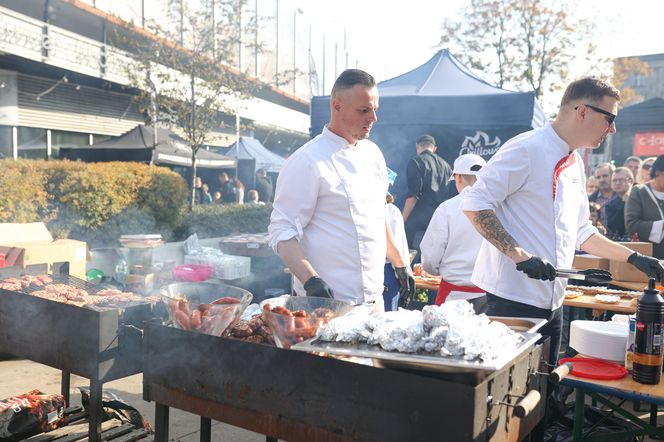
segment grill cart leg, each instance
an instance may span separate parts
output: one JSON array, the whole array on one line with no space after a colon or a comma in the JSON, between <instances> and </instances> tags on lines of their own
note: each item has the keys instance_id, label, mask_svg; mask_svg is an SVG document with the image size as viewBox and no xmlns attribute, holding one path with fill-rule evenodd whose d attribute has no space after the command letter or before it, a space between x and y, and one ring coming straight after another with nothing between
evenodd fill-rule
<instances>
[{"instance_id":1,"label":"grill cart leg","mask_svg":"<svg viewBox=\"0 0 664 442\"><path fill-rule=\"evenodd\" d=\"M61 393L64 398L66 406L70 406L70 377L71 379L70 373L66 371L61 371Z\"/></svg>"},{"instance_id":2,"label":"grill cart leg","mask_svg":"<svg viewBox=\"0 0 664 442\"><path fill-rule=\"evenodd\" d=\"M211 420L212 419L201 416L200 421L200 442L210 442L211 440Z\"/></svg>"},{"instance_id":3,"label":"grill cart leg","mask_svg":"<svg viewBox=\"0 0 664 442\"><path fill-rule=\"evenodd\" d=\"M266 442L278 442L278 439L273 437L267 436L266 437Z\"/></svg>"},{"instance_id":4,"label":"grill cart leg","mask_svg":"<svg viewBox=\"0 0 664 442\"><path fill-rule=\"evenodd\" d=\"M155 433L154 442L168 442L169 426L169 407L160 403L156 403L155 408Z\"/></svg>"},{"instance_id":5,"label":"grill cart leg","mask_svg":"<svg viewBox=\"0 0 664 442\"><path fill-rule=\"evenodd\" d=\"M584 408L585 396L584 391L579 388L575 388L575 414L573 432L573 441L581 441L583 436L584 416Z\"/></svg>"},{"instance_id":6,"label":"grill cart leg","mask_svg":"<svg viewBox=\"0 0 664 442\"><path fill-rule=\"evenodd\" d=\"M102 391L103 383L94 379L90 381L89 428L89 433L88 440L91 442L101 442L102 408Z\"/></svg>"}]
</instances>

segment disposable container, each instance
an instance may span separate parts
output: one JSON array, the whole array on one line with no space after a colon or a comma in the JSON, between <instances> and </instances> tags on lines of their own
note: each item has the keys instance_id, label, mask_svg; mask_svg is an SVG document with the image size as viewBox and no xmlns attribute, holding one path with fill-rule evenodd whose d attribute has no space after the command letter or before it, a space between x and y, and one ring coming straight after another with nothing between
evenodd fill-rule
<instances>
[{"instance_id":1,"label":"disposable container","mask_svg":"<svg viewBox=\"0 0 664 442\"><path fill-rule=\"evenodd\" d=\"M185 282L198 282L207 281L211 277L213 270L211 266L195 264L187 264L179 266L175 266L173 270L173 275L175 280Z\"/></svg>"}]
</instances>

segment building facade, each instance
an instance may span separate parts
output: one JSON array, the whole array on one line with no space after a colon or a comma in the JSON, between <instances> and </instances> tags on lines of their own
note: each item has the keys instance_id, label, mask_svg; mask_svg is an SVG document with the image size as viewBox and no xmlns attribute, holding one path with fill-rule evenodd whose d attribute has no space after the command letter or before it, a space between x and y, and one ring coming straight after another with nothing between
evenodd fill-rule
<instances>
[{"instance_id":1,"label":"building facade","mask_svg":"<svg viewBox=\"0 0 664 442\"><path fill-rule=\"evenodd\" d=\"M146 116L137 106L126 68L131 55L108 43L111 32L148 32L150 21L177 27L184 0L0 0L0 158L57 158L60 146L84 146L123 134L146 121ZM235 141L237 134L253 136L275 152L286 154L307 141L309 129L309 97L320 92L315 69L316 56L312 50L311 26L301 10L283 0L251 0L242 11L239 20L260 19L254 35L244 35L239 44L233 67L259 79L263 85L236 115L220 115L225 124L215 129L211 135L210 147L228 146ZM215 9L215 0L185 0L193 4L203 2ZM291 71L300 74L280 79L278 73ZM265 45L260 53L254 49L259 38ZM323 47L323 66L325 62L325 51Z\"/></svg>"}]
</instances>

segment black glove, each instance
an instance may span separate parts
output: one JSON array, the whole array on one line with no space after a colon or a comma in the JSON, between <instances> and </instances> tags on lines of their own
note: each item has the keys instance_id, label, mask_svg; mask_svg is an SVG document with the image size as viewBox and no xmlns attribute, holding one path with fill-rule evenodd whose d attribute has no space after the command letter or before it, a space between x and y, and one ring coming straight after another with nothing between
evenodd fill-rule
<instances>
[{"instance_id":1,"label":"black glove","mask_svg":"<svg viewBox=\"0 0 664 442\"><path fill-rule=\"evenodd\" d=\"M553 281L556 277L557 272L553 265L546 260L536 256L532 256L532 257L524 261L517 263L516 269L525 273L531 278L546 281Z\"/></svg>"},{"instance_id":2,"label":"black glove","mask_svg":"<svg viewBox=\"0 0 664 442\"><path fill-rule=\"evenodd\" d=\"M644 273L649 277L657 278L655 279L660 282L664 281L664 268L658 259L648 256L643 255L637 252L633 252L628 258L627 262L633 265L640 271Z\"/></svg>"},{"instance_id":3,"label":"black glove","mask_svg":"<svg viewBox=\"0 0 664 442\"><path fill-rule=\"evenodd\" d=\"M306 296L328 298L333 298L333 291L324 280L317 276L313 276L307 280L304 284L304 288L306 292Z\"/></svg>"},{"instance_id":4,"label":"black glove","mask_svg":"<svg viewBox=\"0 0 664 442\"><path fill-rule=\"evenodd\" d=\"M415 280L411 269L408 265L404 267L395 268L395 273L399 281L400 285L399 293L400 297L400 305L407 307L412 300L415 294L416 288L415 284Z\"/></svg>"}]
</instances>

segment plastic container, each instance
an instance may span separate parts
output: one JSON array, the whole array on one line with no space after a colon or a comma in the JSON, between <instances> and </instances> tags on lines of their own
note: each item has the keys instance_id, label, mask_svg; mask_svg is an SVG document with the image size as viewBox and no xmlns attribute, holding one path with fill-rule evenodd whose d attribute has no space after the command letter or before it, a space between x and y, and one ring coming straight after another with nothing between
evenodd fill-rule
<instances>
[{"instance_id":1,"label":"plastic container","mask_svg":"<svg viewBox=\"0 0 664 442\"><path fill-rule=\"evenodd\" d=\"M275 298L283 295L286 294L284 289L278 288L268 288L264 290L264 294L265 298Z\"/></svg>"},{"instance_id":2,"label":"plastic container","mask_svg":"<svg viewBox=\"0 0 664 442\"><path fill-rule=\"evenodd\" d=\"M655 279L650 278L647 288L638 300L636 316L635 345L633 357L633 367L632 378L637 382L645 384L658 384L661 378L662 370L662 323L664 319L664 300L660 294L655 288Z\"/></svg>"},{"instance_id":3,"label":"plastic container","mask_svg":"<svg viewBox=\"0 0 664 442\"><path fill-rule=\"evenodd\" d=\"M253 295L246 290L221 283L217 281L207 281L205 282L185 282L169 284L161 289L161 298L168 311L168 317L172 325L178 328L217 336L221 336L225 331L239 319L242 313L252 301Z\"/></svg>"},{"instance_id":4,"label":"plastic container","mask_svg":"<svg viewBox=\"0 0 664 442\"><path fill-rule=\"evenodd\" d=\"M260 303L263 319L272 332L277 346L281 348L289 348L295 344L314 337L319 327L335 317L344 315L355 307L345 302L327 298L300 296L283 296L278 298L266 299ZM293 315L266 310L267 305L272 309L276 307L283 307L289 310Z\"/></svg>"},{"instance_id":5,"label":"plastic container","mask_svg":"<svg viewBox=\"0 0 664 442\"><path fill-rule=\"evenodd\" d=\"M212 255L185 255L184 260L185 264L207 265L213 268L212 276L219 279L226 280L233 280L249 276L251 273L251 258L231 255L220 254L216 256Z\"/></svg>"},{"instance_id":6,"label":"plastic container","mask_svg":"<svg viewBox=\"0 0 664 442\"><path fill-rule=\"evenodd\" d=\"M611 362L596 359L577 357L572 358L565 358L558 361L561 365L570 361L573 367L571 373L572 375L584 378L603 380L611 380L622 379L627 373L626 369L622 366Z\"/></svg>"},{"instance_id":7,"label":"plastic container","mask_svg":"<svg viewBox=\"0 0 664 442\"><path fill-rule=\"evenodd\" d=\"M186 264L179 266L175 266L173 270L174 279L177 281L188 282L201 282L210 279L213 270L211 266L192 264Z\"/></svg>"}]
</instances>

